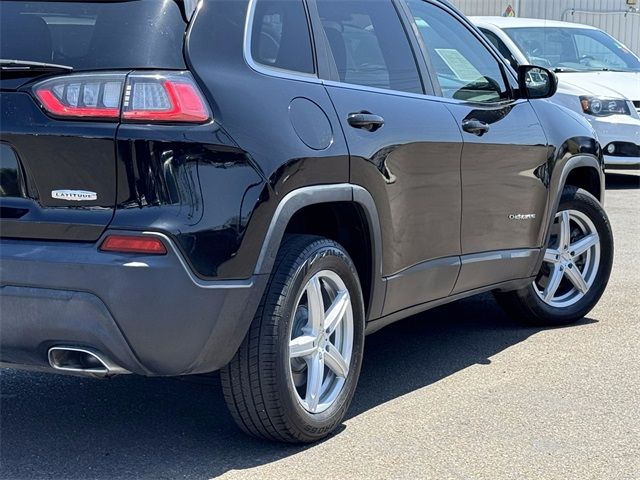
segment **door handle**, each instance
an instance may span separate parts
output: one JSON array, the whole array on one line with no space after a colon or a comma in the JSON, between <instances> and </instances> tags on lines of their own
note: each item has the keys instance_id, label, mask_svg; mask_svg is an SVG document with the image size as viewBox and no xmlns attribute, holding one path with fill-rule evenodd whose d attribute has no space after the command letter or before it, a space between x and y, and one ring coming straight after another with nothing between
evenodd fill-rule
<instances>
[{"instance_id":1,"label":"door handle","mask_svg":"<svg viewBox=\"0 0 640 480\"><path fill-rule=\"evenodd\" d=\"M488 133L490 129L490 125L486 123L476 119L467 119L469 120L464 120L462 124L462 128L465 132L473 134L478 136L482 136L487 133Z\"/></svg>"},{"instance_id":2,"label":"door handle","mask_svg":"<svg viewBox=\"0 0 640 480\"><path fill-rule=\"evenodd\" d=\"M383 117L373 114L369 112L364 111L362 112L352 113L348 115L348 124L354 128L363 129L368 131L373 132L377 130L383 126L385 122Z\"/></svg>"}]
</instances>

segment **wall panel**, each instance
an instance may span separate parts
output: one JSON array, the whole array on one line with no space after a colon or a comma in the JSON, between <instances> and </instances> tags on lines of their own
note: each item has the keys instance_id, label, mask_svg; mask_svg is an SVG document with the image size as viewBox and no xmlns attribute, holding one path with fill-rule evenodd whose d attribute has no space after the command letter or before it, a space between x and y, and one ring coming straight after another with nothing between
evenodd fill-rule
<instances>
[{"instance_id":1,"label":"wall panel","mask_svg":"<svg viewBox=\"0 0 640 480\"><path fill-rule=\"evenodd\" d=\"M467 15L501 15L509 5L515 8L518 16L554 20L560 20L591 25L603 29L627 46L638 55L640 55L640 13L630 13L626 0L485 0L451 0L457 6Z\"/></svg>"}]
</instances>

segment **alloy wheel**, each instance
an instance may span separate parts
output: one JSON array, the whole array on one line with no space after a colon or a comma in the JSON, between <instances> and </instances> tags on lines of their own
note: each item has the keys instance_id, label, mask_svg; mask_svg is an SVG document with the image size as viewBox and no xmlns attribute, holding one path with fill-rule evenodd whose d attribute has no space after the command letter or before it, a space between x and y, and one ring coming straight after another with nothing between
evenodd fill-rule
<instances>
[{"instance_id":1,"label":"alloy wheel","mask_svg":"<svg viewBox=\"0 0 640 480\"><path fill-rule=\"evenodd\" d=\"M537 294L547 305L558 308L565 308L574 305L584 297L592 286L596 278L600 262L600 239L594 224L586 214L576 210L566 210L558 213L554 221L551 238L544 257L544 261L540 272L534 283L534 288Z\"/></svg>"},{"instance_id":2,"label":"alloy wheel","mask_svg":"<svg viewBox=\"0 0 640 480\"><path fill-rule=\"evenodd\" d=\"M297 300L290 336L289 350L290 374L298 402L309 413L317 414L327 410L337 399L345 384L351 360L354 338L353 311L349 292L345 284L338 274L327 269L315 274L307 283Z\"/></svg>"}]
</instances>

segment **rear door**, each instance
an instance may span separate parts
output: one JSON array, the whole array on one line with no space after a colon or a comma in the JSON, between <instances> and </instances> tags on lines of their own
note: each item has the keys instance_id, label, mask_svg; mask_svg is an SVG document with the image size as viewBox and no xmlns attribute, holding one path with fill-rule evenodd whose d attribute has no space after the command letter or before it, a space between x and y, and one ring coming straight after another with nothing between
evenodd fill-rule
<instances>
[{"instance_id":1,"label":"rear door","mask_svg":"<svg viewBox=\"0 0 640 480\"><path fill-rule=\"evenodd\" d=\"M537 251L548 194L545 172L549 154L546 137L536 114L528 101L515 99L506 68L472 30L450 11L432 2L420 0L408 0L407 3L421 37L439 93L462 133L464 144L462 155L462 223L461 238L462 268L454 293L466 291L500 282L529 276L537 258Z\"/></svg>"},{"instance_id":2,"label":"rear door","mask_svg":"<svg viewBox=\"0 0 640 480\"><path fill-rule=\"evenodd\" d=\"M408 34L392 1L352 0L348 1L316 0L317 12L320 22L319 36L328 46L333 70L325 83L335 107L349 146L351 162L350 177L352 183L364 186L373 196L381 219L383 239L383 273L387 281L387 292L383 314L388 314L405 308L449 295L459 272L461 200L460 173L461 134L451 114L441 102L424 94L432 90L430 84L424 85L421 80L421 65L414 54L413 41Z\"/></svg>"},{"instance_id":3,"label":"rear door","mask_svg":"<svg viewBox=\"0 0 640 480\"><path fill-rule=\"evenodd\" d=\"M0 80L0 194L1 205L1 237L89 241L96 240L111 220L116 200L117 167L115 141L119 120L119 107L125 75L133 69L185 69L182 46L186 23L178 3L171 1L139 0L124 2L60 2L4 0L0 3L0 57L4 64ZM33 62L62 65L72 68L33 66Z\"/></svg>"}]
</instances>

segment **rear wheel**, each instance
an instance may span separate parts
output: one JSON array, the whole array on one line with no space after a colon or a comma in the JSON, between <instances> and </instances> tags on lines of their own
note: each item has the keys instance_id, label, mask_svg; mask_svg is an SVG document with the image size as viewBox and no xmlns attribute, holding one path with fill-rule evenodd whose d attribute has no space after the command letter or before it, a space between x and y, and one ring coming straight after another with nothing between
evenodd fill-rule
<instances>
[{"instance_id":1,"label":"rear wheel","mask_svg":"<svg viewBox=\"0 0 640 480\"><path fill-rule=\"evenodd\" d=\"M323 238L297 234L287 238L281 248L267 289L246 338L232 361L220 373L226 403L237 423L246 433L267 439L290 442L311 442L321 439L337 427L342 420L354 394L362 360L364 337L364 310L360 286L355 268L347 253L339 244Z\"/></svg>"},{"instance_id":2,"label":"rear wheel","mask_svg":"<svg viewBox=\"0 0 640 480\"><path fill-rule=\"evenodd\" d=\"M560 325L572 323L584 317L597 303L605 290L611 272L614 248L612 231L606 214L599 202L590 194L583 190L570 187L565 190L556 215L542 266L534 282L523 289L513 292L495 294L499 302L515 319L542 325Z\"/></svg>"}]
</instances>

